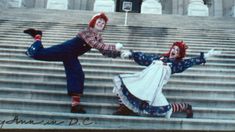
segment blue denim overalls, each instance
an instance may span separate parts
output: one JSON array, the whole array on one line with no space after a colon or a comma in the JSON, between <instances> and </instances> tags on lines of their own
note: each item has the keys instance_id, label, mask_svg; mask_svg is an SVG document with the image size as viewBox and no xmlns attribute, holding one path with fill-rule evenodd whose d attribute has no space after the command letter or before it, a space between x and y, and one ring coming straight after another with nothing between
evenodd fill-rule
<instances>
[{"instance_id":1,"label":"blue denim overalls","mask_svg":"<svg viewBox=\"0 0 235 132\"><path fill-rule=\"evenodd\" d=\"M78 59L78 55L79 56L90 50L91 48L84 40L77 36L77 37L71 39L60 44L52 46L48 48L43 48L42 43L41 41L35 41L27 51L27 55L32 58L37 60L50 61L62 61L64 65L67 81L67 90L69 95L72 95L83 94L84 84L84 80L85 76L80 63Z\"/></svg>"}]
</instances>

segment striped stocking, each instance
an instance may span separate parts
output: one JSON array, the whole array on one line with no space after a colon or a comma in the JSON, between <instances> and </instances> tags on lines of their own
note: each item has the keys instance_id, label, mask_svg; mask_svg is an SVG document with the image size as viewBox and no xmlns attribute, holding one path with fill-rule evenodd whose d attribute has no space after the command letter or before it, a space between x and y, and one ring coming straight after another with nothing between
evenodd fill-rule
<instances>
[{"instance_id":1,"label":"striped stocking","mask_svg":"<svg viewBox=\"0 0 235 132\"><path fill-rule=\"evenodd\" d=\"M34 41L41 41L42 36L38 34L37 34L34 39L36 40Z\"/></svg>"},{"instance_id":2,"label":"striped stocking","mask_svg":"<svg viewBox=\"0 0 235 132\"><path fill-rule=\"evenodd\" d=\"M184 112L189 108L190 104L186 103L174 103L172 104L171 104L173 112Z\"/></svg>"},{"instance_id":3,"label":"striped stocking","mask_svg":"<svg viewBox=\"0 0 235 132\"><path fill-rule=\"evenodd\" d=\"M78 96L72 96L72 107L75 106L79 105L80 103L80 96L76 95Z\"/></svg>"}]
</instances>

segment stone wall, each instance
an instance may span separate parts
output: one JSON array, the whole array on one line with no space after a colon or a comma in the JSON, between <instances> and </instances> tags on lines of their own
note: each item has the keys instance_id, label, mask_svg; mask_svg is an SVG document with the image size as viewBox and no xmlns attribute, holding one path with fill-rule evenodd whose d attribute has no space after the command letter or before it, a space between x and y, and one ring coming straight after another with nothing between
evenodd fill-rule
<instances>
[{"instance_id":1,"label":"stone wall","mask_svg":"<svg viewBox=\"0 0 235 132\"><path fill-rule=\"evenodd\" d=\"M68 0L68 9L73 10L93 10L93 5L95 1L96 0ZM19 8L46 8L47 2L49 0L22 0L21 7ZM0 3L0 8L11 8L13 7L9 7L8 2L11 1L15 1L13 0L1 0Z\"/></svg>"},{"instance_id":2,"label":"stone wall","mask_svg":"<svg viewBox=\"0 0 235 132\"><path fill-rule=\"evenodd\" d=\"M209 10L209 16L219 16L217 17L226 16L231 16L235 13L232 12L232 9L235 5L235 0L203 0L206 5L208 6ZM166 14L183 15L187 15L187 9L190 2L188 1L190 0L158 0L162 5L162 14ZM68 9L71 10L93 10L93 7L95 0L68 0ZM49 0L19 0L19 1L22 1L20 9L21 8L46 8L47 2ZM9 5L9 2L14 1L18 1L18 0L4 0L0 0L0 7L1 9L8 8L14 8L16 7L11 7L11 5ZM116 0L114 0L115 2L116 4Z\"/></svg>"}]
</instances>

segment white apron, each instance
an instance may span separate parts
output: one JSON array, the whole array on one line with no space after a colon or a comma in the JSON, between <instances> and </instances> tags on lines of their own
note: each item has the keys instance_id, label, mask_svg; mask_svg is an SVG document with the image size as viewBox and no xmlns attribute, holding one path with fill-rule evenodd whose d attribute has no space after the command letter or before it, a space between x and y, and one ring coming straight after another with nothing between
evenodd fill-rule
<instances>
[{"instance_id":1,"label":"white apron","mask_svg":"<svg viewBox=\"0 0 235 132\"><path fill-rule=\"evenodd\" d=\"M130 93L141 100L143 100L149 103L149 105L156 106L162 106L169 105L169 104L162 92L162 90L163 86L167 83L169 79L171 74L171 70L169 66L167 65L163 65L163 61L153 61L152 64L140 72L132 74L121 74L120 77L121 77L124 84ZM120 96L124 95L121 92L121 81L119 77L115 77L114 80L114 87L113 92ZM124 104L130 104L124 102L128 100L122 100Z\"/></svg>"}]
</instances>

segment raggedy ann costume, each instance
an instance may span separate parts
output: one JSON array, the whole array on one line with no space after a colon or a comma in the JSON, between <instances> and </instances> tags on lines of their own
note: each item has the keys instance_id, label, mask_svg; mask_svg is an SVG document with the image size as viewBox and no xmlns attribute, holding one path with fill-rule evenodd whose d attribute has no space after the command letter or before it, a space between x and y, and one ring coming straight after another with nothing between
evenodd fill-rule
<instances>
[{"instance_id":1,"label":"raggedy ann costume","mask_svg":"<svg viewBox=\"0 0 235 132\"><path fill-rule=\"evenodd\" d=\"M182 42L174 42L168 54L161 55L153 54L149 54L141 52L133 52L129 55L129 59L133 59L136 63L140 65L147 66L143 71L132 74L122 74L114 78L114 87L113 92L118 95L120 105L117 111L112 114L119 115L126 115L145 114L155 116L165 116L166 118L170 118L172 112L187 112L187 118L192 118L193 116L192 106L187 103L178 103L170 104L167 100L165 96L163 95L162 90L163 86L169 81L171 74L180 73L191 67L195 65L199 65L206 62L204 58L204 54L202 53L198 56L194 58L187 59L183 59L185 56L185 52L187 48L186 44ZM169 56L171 51L174 46L179 47L179 57L171 59Z\"/></svg>"},{"instance_id":2,"label":"raggedy ann costume","mask_svg":"<svg viewBox=\"0 0 235 132\"><path fill-rule=\"evenodd\" d=\"M103 39L101 35L98 31L102 31L105 27L108 20L107 16L103 13L99 13L94 15L90 21L87 28L79 32L75 37L60 44L56 45L46 48L43 47L41 39L42 35L42 31L33 29L31 28L23 31L33 37L36 41L26 50L26 55L32 58L37 60L50 61L59 61L63 62L65 70L67 82L67 91L69 96L72 96L71 107L71 113L87 113L80 104L80 97L83 93L84 85L84 80L85 76L80 63L78 57L89 51L92 48L98 49L103 55L110 57L115 57L120 56L120 51L118 51L122 46L121 44L111 45L104 44Z\"/></svg>"}]
</instances>

